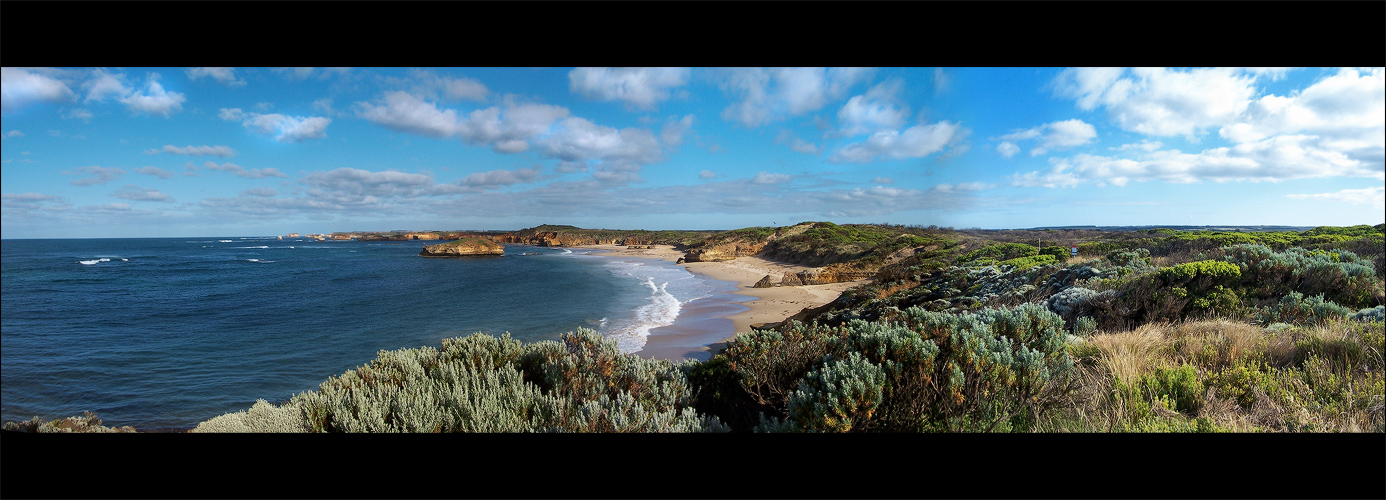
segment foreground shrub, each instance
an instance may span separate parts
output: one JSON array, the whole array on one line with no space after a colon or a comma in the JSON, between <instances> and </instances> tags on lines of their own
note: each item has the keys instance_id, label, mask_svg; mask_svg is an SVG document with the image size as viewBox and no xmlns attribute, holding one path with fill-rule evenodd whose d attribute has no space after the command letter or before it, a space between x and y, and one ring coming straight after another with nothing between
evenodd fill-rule
<instances>
[{"instance_id":1,"label":"foreground shrub","mask_svg":"<svg viewBox=\"0 0 1386 500\"><path fill-rule=\"evenodd\" d=\"M444 341L442 350L429 347L380 352L374 361L321 383L318 390L299 394L279 408L261 401L247 411L217 417L198 426L198 432L690 432L728 430L717 418L700 415L692 407L692 392L681 365L621 354L615 343L588 329L563 334L562 340L523 345L507 336L496 338L480 334Z\"/></svg>"},{"instance_id":2,"label":"foreground shrub","mask_svg":"<svg viewBox=\"0 0 1386 500\"><path fill-rule=\"evenodd\" d=\"M795 324L784 332L757 332L739 335L724 353L734 371L742 375L743 388L777 410L760 430L841 431L995 431L1032 429L1045 412L1059 403L1071 386L1067 374L1072 365L1066 346L1063 319L1038 305L1026 305L1015 308L954 315L913 307L904 311L899 320L849 321L838 327Z\"/></svg>"}]
</instances>

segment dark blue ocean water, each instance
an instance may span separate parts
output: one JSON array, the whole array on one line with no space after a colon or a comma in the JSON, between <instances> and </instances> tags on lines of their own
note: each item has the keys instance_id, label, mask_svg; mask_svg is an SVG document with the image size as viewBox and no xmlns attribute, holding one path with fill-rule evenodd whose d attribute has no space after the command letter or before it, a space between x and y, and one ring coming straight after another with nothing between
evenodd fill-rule
<instances>
[{"instance_id":1,"label":"dark blue ocean water","mask_svg":"<svg viewBox=\"0 0 1386 500\"><path fill-rule=\"evenodd\" d=\"M379 350L439 345L441 339L473 333L504 334L526 342L551 339L580 327L593 328L618 341L624 352L639 352L650 329L673 323L683 304L735 289L727 283L699 278L681 267L650 259L621 259L588 255L590 251L508 245L505 257L419 258L422 242L324 242L267 238L203 238L0 240L0 383L4 421L65 417L93 410L109 425L132 425L138 428L189 427L223 413L247 409L257 398L279 402L374 358Z\"/></svg>"}]
</instances>

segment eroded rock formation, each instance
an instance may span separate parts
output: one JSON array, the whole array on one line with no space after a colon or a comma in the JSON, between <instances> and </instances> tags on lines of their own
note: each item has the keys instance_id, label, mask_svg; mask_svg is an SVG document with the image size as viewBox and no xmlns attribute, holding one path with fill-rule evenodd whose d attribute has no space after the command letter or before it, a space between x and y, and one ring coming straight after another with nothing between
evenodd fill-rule
<instances>
[{"instance_id":1,"label":"eroded rock formation","mask_svg":"<svg viewBox=\"0 0 1386 500\"><path fill-rule=\"evenodd\" d=\"M449 257L495 255L504 255L503 245L481 238L467 238L449 242L424 246L419 255L427 257Z\"/></svg>"}]
</instances>

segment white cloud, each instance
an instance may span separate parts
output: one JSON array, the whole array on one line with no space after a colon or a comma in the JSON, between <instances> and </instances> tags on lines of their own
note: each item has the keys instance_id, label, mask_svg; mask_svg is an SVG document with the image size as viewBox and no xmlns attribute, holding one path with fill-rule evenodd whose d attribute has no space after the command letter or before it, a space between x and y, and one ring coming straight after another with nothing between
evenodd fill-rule
<instances>
[{"instance_id":1,"label":"white cloud","mask_svg":"<svg viewBox=\"0 0 1386 500\"><path fill-rule=\"evenodd\" d=\"M118 99L122 103L133 112L141 112L153 115L158 115L167 118L182 109L182 103L186 101L185 95L177 92L167 92L157 81L157 74L151 74L148 84L143 92L135 92Z\"/></svg>"},{"instance_id":2,"label":"white cloud","mask_svg":"<svg viewBox=\"0 0 1386 500\"><path fill-rule=\"evenodd\" d=\"M92 166L80 167L64 173L75 175L78 174L86 174L90 176L70 181L70 184L77 186L87 186L91 185L104 184L113 180L127 172L123 169L112 167Z\"/></svg>"},{"instance_id":3,"label":"white cloud","mask_svg":"<svg viewBox=\"0 0 1386 500\"><path fill-rule=\"evenodd\" d=\"M440 75L433 71L420 69L412 69L407 77L397 77L387 76L381 78L382 84L387 87L408 89L408 92L425 99L454 101L465 100L480 102L486 101L491 92L486 86L479 81L468 77L453 77Z\"/></svg>"},{"instance_id":4,"label":"white cloud","mask_svg":"<svg viewBox=\"0 0 1386 500\"><path fill-rule=\"evenodd\" d=\"M1128 71L1110 68L1072 68L1061 73L1053 83L1056 93L1063 97L1074 98L1081 109L1090 110L1100 106L1106 109L1109 117L1124 130L1157 136L1183 136L1193 139L1204 134L1206 129L1219 127L1236 119L1247 107L1257 91L1254 85L1257 77L1237 68L1201 68L1182 71L1159 68L1133 68Z\"/></svg>"},{"instance_id":5,"label":"white cloud","mask_svg":"<svg viewBox=\"0 0 1386 500\"><path fill-rule=\"evenodd\" d=\"M82 87L86 90L87 95L83 102L102 101L109 97L124 97L132 92L123 82L125 74L110 74L103 69L94 69L92 73L92 78L83 83Z\"/></svg>"},{"instance_id":6,"label":"white cloud","mask_svg":"<svg viewBox=\"0 0 1386 500\"><path fill-rule=\"evenodd\" d=\"M0 110L8 112L16 111L35 102L66 102L73 99L74 94L70 88L60 80L19 68L2 67L0 71Z\"/></svg>"},{"instance_id":7,"label":"white cloud","mask_svg":"<svg viewBox=\"0 0 1386 500\"><path fill-rule=\"evenodd\" d=\"M1072 166L1065 163L1057 163L1046 172L1033 171L1025 174L1013 174L1011 178L1012 186L1025 187L1044 187L1048 188L1071 187L1077 186L1081 181L1071 172L1067 172ZM1053 158L1050 163L1054 163Z\"/></svg>"},{"instance_id":8,"label":"white cloud","mask_svg":"<svg viewBox=\"0 0 1386 500\"><path fill-rule=\"evenodd\" d=\"M187 76L192 80L196 80L202 77L209 77L221 83L231 87L237 87L246 85L246 81L237 77L234 68L228 67L194 67L186 70Z\"/></svg>"},{"instance_id":9,"label":"white cloud","mask_svg":"<svg viewBox=\"0 0 1386 500\"><path fill-rule=\"evenodd\" d=\"M511 98L506 98L503 108L495 106L488 108L474 111L458 124L458 134L464 143L476 145L490 145L496 152L509 153L518 153L528 150L531 141L537 137L551 133L553 125L560 120L569 116L569 110L563 107L534 103L520 103Z\"/></svg>"},{"instance_id":10,"label":"white cloud","mask_svg":"<svg viewBox=\"0 0 1386 500\"><path fill-rule=\"evenodd\" d=\"M1386 172L1350 158L1343 153L1323 147L1320 137L1301 135L1283 135L1228 147L1208 149L1195 154L1188 154L1173 150L1158 150L1138 153L1133 159L1082 154L1063 159L1051 158L1055 173L1064 172L1066 183L1024 183L1016 185L1043 185L1049 187L1073 185L1079 178L1123 186L1128 180L1156 180L1174 183L1190 183L1204 181L1277 181L1291 179L1342 176L1384 178ZM1040 174L1032 172L1021 177L1033 179Z\"/></svg>"},{"instance_id":11,"label":"white cloud","mask_svg":"<svg viewBox=\"0 0 1386 500\"><path fill-rule=\"evenodd\" d=\"M114 197L136 201L175 202L175 200L168 195L153 188L143 188L133 185L126 185L120 190L112 194Z\"/></svg>"},{"instance_id":12,"label":"white cloud","mask_svg":"<svg viewBox=\"0 0 1386 500\"><path fill-rule=\"evenodd\" d=\"M322 138L326 137L325 129L333 120L323 117L288 116L280 114L269 114L247 113L242 124L246 128L264 135L271 136L281 142L302 142L308 139ZM237 108L229 114L225 109L221 115L224 120L229 116L241 116L240 110Z\"/></svg>"},{"instance_id":13,"label":"white cloud","mask_svg":"<svg viewBox=\"0 0 1386 500\"><path fill-rule=\"evenodd\" d=\"M955 184L942 183L934 186L931 190L942 193L964 193L992 189L997 185L988 183L976 182L968 182L954 185Z\"/></svg>"},{"instance_id":14,"label":"white cloud","mask_svg":"<svg viewBox=\"0 0 1386 500\"><path fill-rule=\"evenodd\" d=\"M229 121L240 121L245 117L245 113L239 108L221 108L218 115L221 119Z\"/></svg>"},{"instance_id":15,"label":"white cloud","mask_svg":"<svg viewBox=\"0 0 1386 500\"><path fill-rule=\"evenodd\" d=\"M888 160L898 160L912 158L920 158L939 151L960 135L961 127L955 123L944 121L939 123L919 125L907 129L902 132L894 130L884 130L874 133L863 142L854 143L843 147L830 157L828 161L836 163L841 162L864 163L875 161L879 157Z\"/></svg>"},{"instance_id":16,"label":"white cloud","mask_svg":"<svg viewBox=\"0 0 1386 500\"><path fill-rule=\"evenodd\" d=\"M255 187L247 189L242 192L242 196L267 197L272 197L277 195L277 191L271 188L265 187Z\"/></svg>"},{"instance_id":17,"label":"white cloud","mask_svg":"<svg viewBox=\"0 0 1386 500\"><path fill-rule=\"evenodd\" d=\"M513 170L506 170L502 169L470 174L459 182L459 185L477 187L494 187L533 182L539 178L541 171L537 168L524 168Z\"/></svg>"},{"instance_id":18,"label":"white cloud","mask_svg":"<svg viewBox=\"0 0 1386 500\"><path fill-rule=\"evenodd\" d=\"M682 144L685 135L691 132L694 121L694 115L689 114L680 119L674 120L671 118L664 126L660 134L660 138L663 143L672 146L678 146Z\"/></svg>"},{"instance_id":19,"label":"white cloud","mask_svg":"<svg viewBox=\"0 0 1386 500\"><path fill-rule=\"evenodd\" d=\"M459 127L457 112L453 110L442 111L435 105L424 101L420 98L403 91L385 92L383 105L375 105L363 102L357 104L360 108L358 116L392 130L439 138L444 138L457 134Z\"/></svg>"},{"instance_id":20,"label":"white cloud","mask_svg":"<svg viewBox=\"0 0 1386 500\"><path fill-rule=\"evenodd\" d=\"M61 117L65 119L75 119L88 120L94 116L89 110L81 108L74 108L62 114Z\"/></svg>"},{"instance_id":21,"label":"white cloud","mask_svg":"<svg viewBox=\"0 0 1386 500\"><path fill-rule=\"evenodd\" d=\"M160 168L152 166L145 166L132 170L136 173L158 177L162 179L168 179L174 176L173 172Z\"/></svg>"},{"instance_id":22,"label":"white cloud","mask_svg":"<svg viewBox=\"0 0 1386 500\"><path fill-rule=\"evenodd\" d=\"M279 177L284 178L288 176L274 168L254 169L247 169L239 165L229 162L219 165L211 161L207 161L203 166L211 170L225 171L233 173L238 176L244 178L255 179L269 177Z\"/></svg>"},{"instance_id":23,"label":"white cloud","mask_svg":"<svg viewBox=\"0 0 1386 500\"><path fill-rule=\"evenodd\" d=\"M588 99L608 101L623 101L628 108L647 110L654 110L657 104L670 98L669 90L686 85L690 72L688 68L580 68L569 71L570 90Z\"/></svg>"},{"instance_id":24,"label":"white cloud","mask_svg":"<svg viewBox=\"0 0 1386 500\"><path fill-rule=\"evenodd\" d=\"M820 109L828 102L840 98L855 84L868 78L872 72L868 69L854 68L738 68L725 71L721 85L723 89L741 100L724 109L721 116L725 120L739 122L749 127L756 127L791 116L796 116Z\"/></svg>"},{"instance_id":25,"label":"white cloud","mask_svg":"<svg viewBox=\"0 0 1386 500\"><path fill-rule=\"evenodd\" d=\"M426 195L434 185L433 177L422 174L413 174L395 171L374 172L358 169L344 167L328 171L312 172L299 182L313 187L307 192L311 197L332 205L348 205L377 204L381 202L381 198L398 197L410 198Z\"/></svg>"},{"instance_id":26,"label":"white cloud","mask_svg":"<svg viewBox=\"0 0 1386 500\"><path fill-rule=\"evenodd\" d=\"M1347 189L1330 193L1308 194L1292 194L1286 195L1287 198L1304 200L1313 199L1347 203L1355 205L1373 205L1378 209L1386 207L1386 187L1378 186L1372 188L1356 189Z\"/></svg>"},{"instance_id":27,"label":"white cloud","mask_svg":"<svg viewBox=\"0 0 1386 500\"><path fill-rule=\"evenodd\" d=\"M542 140L543 152L564 162L575 163L593 163L599 167L594 169L594 173L605 171L636 172L644 165L662 161L663 153L653 133L647 130L634 128L617 129L595 124L583 118L569 117L556 124L554 132ZM607 180L615 180L615 176L607 175Z\"/></svg>"},{"instance_id":28,"label":"white cloud","mask_svg":"<svg viewBox=\"0 0 1386 500\"><path fill-rule=\"evenodd\" d=\"M842 124L841 135L857 135L871 133L884 129L899 129L904 125L909 108L899 97L904 87L903 80L893 78L871 88L865 94L852 97L838 112L838 119Z\"/></svg>"},{"instance_id":29,"label":"white cloud","mask_svg":"<svg viewBox=\"0 0 1386 500\"><path fill-rule=\"evenodd\" d=\"M776 144L786 144L794 151L801 153L812 155L818 155L822 151L820 147L812 143L795 136L790 130L782 130L775 139Z\"/></svg>"},{"instance_id":30,"label":"white cloud","mask_svg":"<svg viewBox=\"0 0 1386 500\"><path fill-rule=\"evenodd\" d=\"M210 155L220 157L229 157L234 156L235 152L231 147L219 145L217 146L187 146L182 148L171 145L165 145L161 150L151 149L144 151L148 154L157 154L161 151L165 153L184 155Z\"/></svg>"},{"instance_id":31,"label":"white cloud","mask_svg":"<svg viewBox=\"0 0 1386 500\"><path fill-rule=\"evenodd\" d=\"M1066 149L1092 142L1096 137L1096 131L1092 125L1077 119L1066 120L1048 123L1026 130L1014 132L1000 137L1004 141L997 151L1008 158L1020 150L1016 142L1034 139L1038 139L1040 145L1030 150L1031 157L1044 154L1054 149Z\"/></svg>"},{"instance_id":32,"label":"white cloud","mask_svg":"<svg viewBox=\"0 0 1386 500\"><path fill-rule=\"evenodd\" d=\"M699 174L699 179L713 179L719 175L709 170L703 169Z\"/></svg>"},{"instance_id":33,"label":"white cloud","mask_svg":"<svg viewBox=\"0 0 1386 500\"><path fill-rule=\"evenodd\" d=\"M876 184L891 184L894 182L893 179L885 177L876 177L869 182Z\"/></svg>"},{"instance_id":34,"label":"white cloud","mask_svg":"<svg viewBox=\"0 0 1386 500\"><path fill-rule=\"evenodd\" d=\"M1001 143L996 147L997 152L1005 158L1010 158L1019 152L1020 148L1015 144L1011 142L1006 141Z\"/></svg>"},{"instance_id":35,"label":"white cloud","mask_svg":"<svg viewBox=\"0 0 1386 500\"><path fill-rule=\"evenodd\" d=\"M1275 135L1306 134L1321 138L1323 146L1340 152L1358 161L1384 168L1382 159L1386 146L1386 79L1381 68L1361 71L1347 67L1289 96L1268 95L1251 102L1245 113L1219 130L1219 135L1236 143L1256 142Z\"/></svg>"},{"instance_id":36,"label":"white cloud","mask_svg":"<svg viewBox=\"0 0 1386 500\"><path fill-rule=\"evenodd\" d=\"M4 137L8 138L17 137L23 137L25 134L16 129L17 130L11 130L10 132L6 133Z\"/></svg>"},{"instance_id":37,"label":"white cloud","mask_svg":"<svg viewBox=\"0 0 1386 500\"><path fill-rule=\"evenodd\" d=\"M762 172L764 171L758 173L753 177L752 182L756 184L778 184L788 182L792 180L792 176L785 174L772 173Z\"/></svg>"}]
</instances>

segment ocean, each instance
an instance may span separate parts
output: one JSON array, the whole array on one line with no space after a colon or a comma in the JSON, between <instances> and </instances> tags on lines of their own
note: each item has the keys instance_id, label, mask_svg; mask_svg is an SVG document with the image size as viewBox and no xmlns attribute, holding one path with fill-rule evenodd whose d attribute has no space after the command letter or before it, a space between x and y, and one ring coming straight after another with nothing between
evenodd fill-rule
<instances>
[{"instance_id":1,"label":"ocean","mask_svg":"<svg viewBox=\"0 0 1386 500\"><path fill-rule=\"evenodd\" d=\"M270 237L0 240L0 403L4 421L59 418L93 411L108 425L130 425L138 429L183 429L224 413L245 410L259 398L278 403L374 358L378 351L440 345L442 339L478 332L530 342L559 339L560 334L587 326L616 341L623 352L641 355L650 337L662 331L700 329L712 339L731 335L731 322L723 317L745 309L735 283L712 280L663 260L593 255L593 250L507 245L504 257L426 258L417 255L425 242L316 241ZM709 353L691 350L679 357L705 360Z\"/></svg>"}]
</instances>

